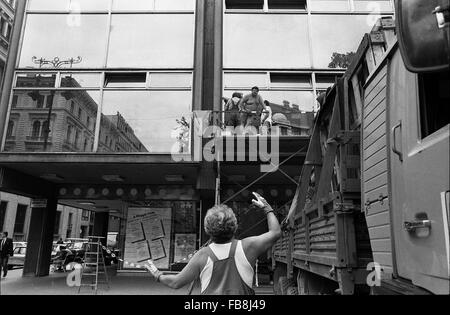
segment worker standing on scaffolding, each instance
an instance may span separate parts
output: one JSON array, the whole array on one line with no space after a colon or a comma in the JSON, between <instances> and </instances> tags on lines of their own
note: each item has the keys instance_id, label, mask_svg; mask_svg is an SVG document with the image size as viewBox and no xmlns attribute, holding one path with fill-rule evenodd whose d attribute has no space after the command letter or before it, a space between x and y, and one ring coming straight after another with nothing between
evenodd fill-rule
<instances>
[{"instance_id":1,"label":"worker standing on scaffolding","mask_svg":"<svg viewBox=\"0 0 450 315\"><path fill-rule=\"evenodd\" d=\"M235 235L237 228L237 221L233 210L225 205L215 206L207 212L204 222L205 230L211 238L211 244L203 248L196 253L185 268L178 275L166 275L157 269L150 260L147 267L156 280L174 289L179 289L196 280L200 279L201 295L254 295L253 285L254 273L254 267L258 258L269 250L281 236L281 228L273 209L261 195L254 193L256 199L252 202L257 208L263 210L267 216L269 231L259 236L246 238L242 240L236 240Z\"/></svg>"},{"instance_id":2,"label":"worker standing on scaffolding","mask_svg":"<svg viewBox=\"0 0 450 315\"><path fill-rule=\"evenodd\" d=\"M261 116L265 108L264 101L262 97L259 93L260 91L258 87L252 87L252 93L247 95L242 99L240 104L241 112L241 120L245 125L246 133L258 133L259 128L261 125Z\"/></svg>"}]
</instances>

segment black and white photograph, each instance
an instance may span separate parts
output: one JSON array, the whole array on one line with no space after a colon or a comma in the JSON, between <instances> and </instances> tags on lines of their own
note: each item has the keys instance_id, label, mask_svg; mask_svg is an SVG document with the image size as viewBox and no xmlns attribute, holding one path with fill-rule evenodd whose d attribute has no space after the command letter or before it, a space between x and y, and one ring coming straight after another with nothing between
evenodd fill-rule
<instances>
[{"instance_id":1,"label":"black and white photograph","mask_svg":"<svg viewBox=\"0 0 450 315\"><path fill-rule=\"evenodd\" d=\"M252 313L277 312L284 305L302 305L308 302L290 296L339 296L450 295L450 0L0 0L0 296L20 296L117 296L114 305L126 296L149 296L148 304L167 306L166 312Z\"/></svg>"}]
</instances>

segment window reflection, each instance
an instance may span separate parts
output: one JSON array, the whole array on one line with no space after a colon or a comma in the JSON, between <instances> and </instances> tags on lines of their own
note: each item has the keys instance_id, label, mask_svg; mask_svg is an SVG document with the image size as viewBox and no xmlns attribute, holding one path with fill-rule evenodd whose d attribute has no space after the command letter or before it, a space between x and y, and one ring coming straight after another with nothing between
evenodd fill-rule
<instances>
[{"instance_id":1,"label":"window reflection","mask_svg":"<svg viewBox=\"0 0 450 315\"><path fill-rule=\"evenodd\" d=\"M308 135L314 118L314 95L313 91L287 91L261 90L260 94L264 100L269 102L270 109L272 113L272 126L280 126L281 135ZM247 90L242 90L230 91L226 90L224 94L224 100L230 100L235 92L241 93L245 95L252 93Z\"/></svg>"},{"instance_id":2,"label":"window reflection","mask_svg":"<svg viewBox=\"0 0 450 315\"><path fill-rule=\"evenodd\" d=\"M56 74L48 74L28 73L18 74L16 77L16 87L23 88L54 88L56 83Z\"/></svg>"},{"instance_id":3,"label":"window reflection","mask_svg":"<svg viewBox=\"0 0 450 315\"><path fill-rule=\"evenodd\" d=\"M267 72L255 73L233 73L229 72L224 74L224 87L226 88L245 87L249 89L254 86L258 86L260 88L268 88L268 83Z\"/></svg>"},{"instance_id":4,"label":"window reflection","mask_svg":"<svg viewBox=\"0 0 450 315\"><path fill-rule=\"evenodd\" d=\"M155 88L192 88L192 72L189 73L150 73L150 87Z\"/></svg>"},{"instance_id":5,"label":"window reflection","mask_svg":"<svg viewBox=\"0 0 450 315\"><path fill-rule=\"evenodd\" d=\"M316 68L339 68L343 65L348 64L347 57L356 51L365 33L369 32L373 28L374 22L381 16L371 15L353 15L349 16L339 15L311 15L312 31L312 42L314 54L314 64ZM335 58L332 57L335 53Z\"/></svg>"},{"instance_id":6,"label":"window reflection","mask_svg":"<svg viewBox=\"0 0 450 315\"><path fill-rule=\"evenodd\" d=\"M14 93L15 103L10 112L10 123L13 127L6 140L5 151L20 152L92 152L94 147L95 129L99 98L99 91L43 91L21 90Z\"/></svg>"},{"instance_id":7,"label":"window reflection","mask_svg":"<svg viewBox=\"0 0 450 315\"><path fill-rule=\"evenodd\" d=\"M354 5L355 11L372 12L381 12L392 11L393 9L390 0L381 0L376 1L372 0L368 1L369 0L352 0L354 1Z\"/></svg>"},{"instance_id":8,"label":"window reflection","mask_svg":"<svg viewBox=\"0 0 450 315\"><path fill-rule=\"evenodd\" d=\"M87 88L96 88L100 87L100 73L61 73L61 87L70 88L80 88L78 87Z\"/></svg>"},{"instance_id":9,"label":"window reflection","mask_svg":"<svg viewBox=\"0 0 450 315\"><path fill-rule=\"evenodd\" d=\"M170 11L181 11L186 10L193 11L195 8L195 0L153 0L149 1L137 0L113 0L113 11L149 11L153 10Z\"/></svg>"},{"instance_id":10,"label":"window reflection","mask_svg":"<svg viewBox=\"0 0 450 315\"><path fill-rule=\"evenodd\" d=\"M313 11L349 11L350 9L348 0L311 0L310 3L310 9Z\"/></svg>"},{"instance_id":11,"label":"window reflection","mask_svg":"<svg viewBox=\"0 0 450 315\"><path fill-rule=\"evenodd\" d=\"M69 11L67 10L76 11L84 11L105 10L109 10L110 0L47 0L29 0L29 5L28 9L34 11Z\"/></svg>"},{"instance_id":12,"label":"window reflection","mask_svg":"<svg viewBox=\"0 0 450 315\"><path fill-rule=\"evenodd\" d=\"M44 14L28 15L27 20L19 66L36 68L40 66L33 62L33 57L41 58L52 60L57 57L63 60L80 57L83 59L76 67L85 68L103 67L104 63L106 46L107 32L107 15L90 14L88 15ZM65 67L70 67L70 65L62 65Z\"/></svg>"},{"instance_id":13,"label":"window reflection","mask_svg":"<svg viewBox=\"0 0 450 315\"><path fill-rule=\"evenodd\" d=\"M69 6L70 0L29 0L28 9L31 10L41 11L45 10L52 11L63 11L68 10Z\"/></svg>"},{"instance_id":14,"label":"window reflection","mask_svg":"<svg viewBox=\"0 0 450 315\"><path fill-rule=\"evenodd\" d=\"M117 68L129 67L144 68L193 68L194 39L194 14L179 14L167 15L153 14L149 15L135 14L131 20L129 15L123 14L115 14L112 18L112 28L109 54L108 67Z\"/></svg>"},{"instance_id":15,"label":"window reflection","mask_svg":"<svg viewBox=\"0 0 450 315\"><path fill-rule=\"evenodd\" d=\"M104 91L102 123L100 133L99 152L138 152L161 153L189 153L189 139L192 93L188 91ZM120 134L119 139L116 134Z\"/></svg>"},{"instance_id":16,"label":"window reflection","mask_svg":"<svg viewBox=\"0 0 450 315\"><path fill-rule=\"evenodd\" d=\"M254 68L258 69L283 68L310 68L310 61L308 44L308 28L306 15L296 15L274 14L270 15L252 14L225 14L224 19L224 68L239 68L243 69ZM323 25L328 26L325 22Z\"/></svg>"}]
</instances>

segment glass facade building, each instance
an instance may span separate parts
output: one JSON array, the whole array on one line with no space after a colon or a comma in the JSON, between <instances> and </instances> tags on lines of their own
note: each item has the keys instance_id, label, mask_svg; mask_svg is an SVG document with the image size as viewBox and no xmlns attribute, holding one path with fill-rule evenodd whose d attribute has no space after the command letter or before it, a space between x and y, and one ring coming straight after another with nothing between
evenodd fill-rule
<instances>
[{"instance_id":1,"label":"glass facade building","mask_svg":"<svg viewBox=\"0 0 450 315\"><path fill-rule=\"evenodd\" d=\"M164 269L171 269L188 253L185 248L196 248L206 239L202 232L202 216L215 202L217 173L223 172L219 199L234 207L240 223L240 236L254 235L264 230L263 217L247 215L252 191L262 193L278 209L285 209L293 197L300 168L306 155L299 150L306 145L317 105L316 98L342 75L366 32L370 31L378 17L393 15L392 0L226 0L222 2L207 0L27 0L23 21L17 45L17 62L11 70L12 81L9 99L1 104L6 117L0 124L2 130L0 166L12 180L0 188L42 198L41 183L48 184L54 196L61 204L97 212L96 221L104 213L122 218L118 240L121 252L132 257L137 248L127 246L132 213L162 213L166 237L164 241ZM258 182L261 175L259 163L222 163L220 171L196 161L176 163L173 155L192 156L194 152L195 123L199 120L198 111L224 111L224 99L229 99L234 92L249 94L252 86L259 86L261 97L269 102L275 118L286 128L281 143L282 172L271 174ZM43 232L31 230L31 237ZM135 242L151 241L144 238Z\"/></svg>"}]
</instances>

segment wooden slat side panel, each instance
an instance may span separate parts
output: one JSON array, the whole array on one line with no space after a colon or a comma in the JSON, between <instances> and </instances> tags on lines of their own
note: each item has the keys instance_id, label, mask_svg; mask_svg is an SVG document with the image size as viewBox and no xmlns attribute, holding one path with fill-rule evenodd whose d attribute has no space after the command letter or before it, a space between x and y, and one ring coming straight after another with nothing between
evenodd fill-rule
<instances>
[{"instance_id":1,"label":"wooden slat side panel","mask_svg":"<svg viewBox=\"0 0 450 315\"><path fill-rule=\"evenodd\" d=\"M389 201L388 194L388 150L387 146L388 142L387 138L386 111L387 104L386 100L387 94L387 67L384 67L365 89L365 96L363 128L362 169L363 176L362 185L364 200L364 205L369 239L369 243L363 244L361 250L369 245L372 251L373 257L373 261L378 263L387 268L392 268L392 250Z\"/></svg>"},{"instance_id":2,"label":"wooden slat side panel","mask_svg":"<svg viewBox=\"0 0 450 315\"><path fill-rule=\"evenodd\" d=\"M310 223L310 231L309 236L311 255L315 255L314 254L323 256L336 257L336 236L335 219L324 218L323 219Z\"/></svg>"}]
</instances>

